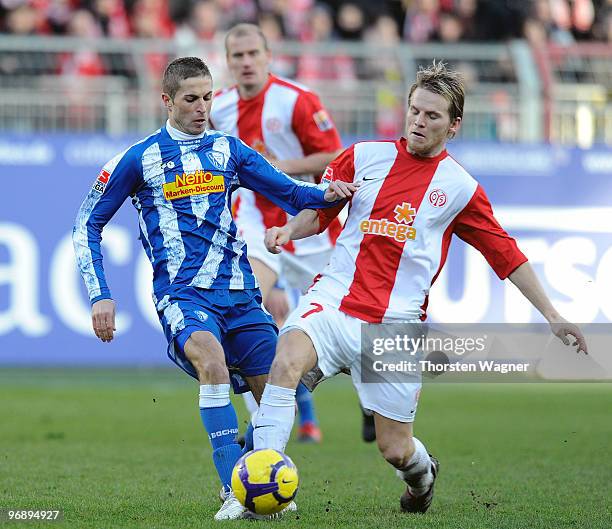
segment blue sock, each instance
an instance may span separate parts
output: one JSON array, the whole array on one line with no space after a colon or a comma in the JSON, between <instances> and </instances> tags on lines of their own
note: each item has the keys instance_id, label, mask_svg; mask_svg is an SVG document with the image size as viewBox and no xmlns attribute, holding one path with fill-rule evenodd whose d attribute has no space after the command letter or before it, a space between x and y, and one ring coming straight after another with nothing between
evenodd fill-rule
<instances>
[{"instance_id":1,"label":"blue sock","mask_svg":"<svg viewBox=\"0 0 612 529\"><path fill-rule=\"evenodd\" d=\"M244 436L245 441L245 445L242 450L242 454L245 454L250 451L254 449L254 445L253 436L254 428L252 422L249 422Z\"/></svg>"},{"instance_id":2,"label":"blue sock","mask_svg":"<svg viewBox=\"0 0 612 529\"><path fill-rule=\"evenodd\" d=\"M300 425L310 422L317 424L317 422L311 393L308 390L301 382L296 389L296 398L299 414Z\"/></svg>"},{"instance_id":3,"label":"blue sock","mask_svg":"<svg viewBox=\"0 0 612 529\"><path fill-rule=\"evenodd\" d=\"M231 474L234 467L241 455L241 446L234 441L238 431L238 423L236 413L229 399L229 384L218 384L214 385L201 385L199 402L201 419L206 430L213 449L213 461L224 489L229 490L231 483Z\"/></svg>"}]
</instances>

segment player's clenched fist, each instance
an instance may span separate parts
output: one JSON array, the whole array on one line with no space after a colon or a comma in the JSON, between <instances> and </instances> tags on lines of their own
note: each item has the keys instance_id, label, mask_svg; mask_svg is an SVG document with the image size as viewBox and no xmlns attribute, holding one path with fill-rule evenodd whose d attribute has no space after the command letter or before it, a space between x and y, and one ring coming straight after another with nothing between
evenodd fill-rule
<instances>
[{"instance_id":1,"label":"player's clenched fist","mask_svg":"<svg viewBox=\"0 0 612 529\"><path fill-rule=\"evenodd\" d=\"M282 227L273 227L268 229L264 239L264 243L268 251L274 254L279 254L282 250L282 246L291 240L291 228L288 224Z\"/></svg>"},{"instance_id":2,"label":"player's clenched fist","mask_svg":"<svg viewBox=\"0 0 612 529\"><path fill-rule=\"evenodd\" d=\"M110 342L113 338L113 334L116 329L115 326L115 302L111 299L104 299L96 302L92 305L92 323L95 334L99 338L104 342Z\"/></svg>"},{"instance_id":3,"label":"player's clenched fist","mask_svg":"<svg viewBox=\"0 0 612 529\"><path fill-rule=\"evenodd\" d=\"M336 181L331 181L325 193L324 197L326 201L331 202L350 198L357 190L360 185L352 182Z\"/></svg>"}]
</instances>

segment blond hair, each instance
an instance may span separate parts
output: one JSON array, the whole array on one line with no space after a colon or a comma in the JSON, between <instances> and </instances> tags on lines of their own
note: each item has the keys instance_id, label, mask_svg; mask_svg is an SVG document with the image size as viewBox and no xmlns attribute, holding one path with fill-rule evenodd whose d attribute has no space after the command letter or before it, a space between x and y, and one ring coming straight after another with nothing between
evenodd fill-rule
<instances>
[{"instance_id":1,"label":"blond hair","mask_svg":"<svg viewBox=\"0 0 612 529\"><path fill-rule=\"evenodd\" d=\"M230 37L241 37L253 35L256 35L260 37L264 45L264 48L267 52L269 49L267 39L262 31L260 27L254 24L246 23L239 23L231 28L228 32L225 37L225 46L226 54L229 53L228 44Z\"/></svg>"},{"instance_id":2,"label":"blond hair","mask_svg":"<svg viewBox=\"0 0 612 529\"><path fill-rule=\"evenodd\" d=\"M451 123L457 118L463 118L463 111L465 95L465 90L463 78L459 72L447 69L446 64L442 61L436 61L435 58L431 65L426 68L421 67L417 74L415 83L411 86L408 97L408 104L410 104L412 95L417 88L421 88L440 95L444 97L449 103L449 112Z\"/></svg>"}]
</instances>

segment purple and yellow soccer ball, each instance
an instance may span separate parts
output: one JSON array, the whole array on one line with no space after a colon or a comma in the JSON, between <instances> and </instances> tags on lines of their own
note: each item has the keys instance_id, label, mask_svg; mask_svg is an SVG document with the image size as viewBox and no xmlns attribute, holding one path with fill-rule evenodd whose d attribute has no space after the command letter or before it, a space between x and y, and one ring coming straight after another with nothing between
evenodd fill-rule
<instances>
[{"instance_id":1,"label":"purple and yellow soccer ball","mask_svg":"<svg viewBox=\"0 0 612 529\"><path fill-rule=\"evenodd\" d=\"M233 469L231 483L233 491L237 499L251 512L262 515L277 513L287 507L297 494L299 481L297 468L290 458L284 454L274 449L257 449L249 452L240 458Z\"/></svg>"}]
</instances>

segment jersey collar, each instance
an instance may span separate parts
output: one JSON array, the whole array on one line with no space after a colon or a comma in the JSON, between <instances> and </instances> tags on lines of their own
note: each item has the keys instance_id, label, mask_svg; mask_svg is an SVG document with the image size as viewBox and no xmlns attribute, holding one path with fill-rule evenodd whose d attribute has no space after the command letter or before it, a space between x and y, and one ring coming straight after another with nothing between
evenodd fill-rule
<instances>
[{"instance_id":1,"label":"jersey collar","mask_svg":"<svg viewBox=\"0 0 612 529\"><path fill-rule=\"evenodd\" d=\"M206 135L206 130L198 135L193 135L185 133L171 126L169 120L167 120L166 125L166 129L170 137L174 140L181 141L192 140L202 138Z\"/></svg>"}]
</instances>

